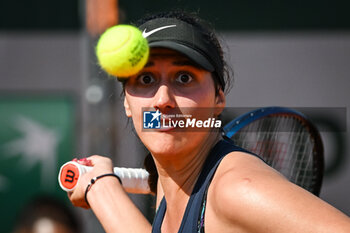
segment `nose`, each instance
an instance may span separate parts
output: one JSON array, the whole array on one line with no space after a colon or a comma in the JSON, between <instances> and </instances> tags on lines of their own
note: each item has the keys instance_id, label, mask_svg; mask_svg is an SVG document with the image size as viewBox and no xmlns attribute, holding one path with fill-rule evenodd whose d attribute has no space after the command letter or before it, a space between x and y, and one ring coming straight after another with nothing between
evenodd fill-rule
<instances>
[{"instance_id":1,"label":"nose","mask_svg":"<svg viewBox=\"0 0 350 233\"><path fill-rule=\"evenodd\" d=\"M162 111L162 112L166 112L167 109L175 108L176 104L175 97L172 90L170 89L168 85L160 85L157 91L154 96L154 102L153 107Z\"/></svg>"}]
</instances>

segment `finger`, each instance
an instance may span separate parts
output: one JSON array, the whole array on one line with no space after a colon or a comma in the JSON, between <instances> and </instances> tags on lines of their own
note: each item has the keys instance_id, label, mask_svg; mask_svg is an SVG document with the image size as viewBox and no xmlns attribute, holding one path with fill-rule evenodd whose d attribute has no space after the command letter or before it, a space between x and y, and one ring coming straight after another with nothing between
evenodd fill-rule
<instances>
[{"instance_id":1,"label":"finger","mask_svg":"<svg viewBox=\"0 0 350 233\"><path fill-rule=\"evenodd\" d=\"M92 166L96 166L98 164L112 165L112 164L111 160L107 157L105 157L97 155L93 155L89 157L86 158L90 161Z\"/></svg>"},{"instance_id":2,"label":"finger","mask_svg":"<svg viewBox=\"0 0 350 233\"><path fill-rule=\"evenodd\" d=\"M90 160L87 158L82 158L77 161L80 165L81 164L87 166L93 166L91 160Z\"/></svg>"},{"instance_id":3,"label":"finger","mask_svg":"<svg viewBox=\"0 0 350 233\"><path fill-rule=\"evenodd\" d=\"M93 166L100 162L104 159L102 156L97 155L93 155L88 157L87 156L87 160L89 160L91 162L92 166Z\"/></svg>"}]
</instances>

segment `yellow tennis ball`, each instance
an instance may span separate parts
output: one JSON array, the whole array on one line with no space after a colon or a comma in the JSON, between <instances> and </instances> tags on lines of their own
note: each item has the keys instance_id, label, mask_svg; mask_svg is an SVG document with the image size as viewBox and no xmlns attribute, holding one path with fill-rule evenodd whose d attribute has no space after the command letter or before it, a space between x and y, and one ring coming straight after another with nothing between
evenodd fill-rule
<instances>
[{"instance_id":1,"label":"yellow tennis ball","mask_svg":"<svg viewBox=\"0 0 350 233\"><path fill-rule=\"evenodd\" d=\"M126 78L139 72L147 62L149 53L149 48L147 40L142 36L142 32L136 27L129 25L117 25L106 30L101 36L96 47L96 54L100 65L108 74L122 78Z\"/></svg>"}]
</instances>

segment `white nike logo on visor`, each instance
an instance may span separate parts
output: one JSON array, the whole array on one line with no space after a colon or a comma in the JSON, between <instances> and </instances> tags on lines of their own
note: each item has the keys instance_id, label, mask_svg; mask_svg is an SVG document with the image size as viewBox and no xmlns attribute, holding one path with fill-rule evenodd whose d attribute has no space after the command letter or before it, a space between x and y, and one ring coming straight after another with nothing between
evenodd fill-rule
<instances>
[{"instance_id":1,"label":"white nike logo on visor","mask_svg":"<svg viewBox=\"0 0 350 233\"><path fill-rule=\"evenodd\" d=\"M152 34L158 31L168 28L172 27L176 27L176 25L167 25L169 26L165 26L154 29L148 32L145 31L148 29L144 29L143 33L142 34L144 38L146 38Z\"/></svg>"}]
</instances>

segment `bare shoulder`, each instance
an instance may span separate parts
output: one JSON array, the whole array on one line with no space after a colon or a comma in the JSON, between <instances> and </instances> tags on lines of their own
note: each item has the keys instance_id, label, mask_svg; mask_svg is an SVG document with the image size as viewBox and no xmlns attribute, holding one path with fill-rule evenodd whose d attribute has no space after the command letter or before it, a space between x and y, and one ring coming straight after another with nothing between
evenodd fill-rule
<instances>
[{"instance_id":1,"label":"bare shoulder","mask_svg":"<svg viewBox=\"0 0 350 233\"><path fill-rule=\"evenodd\" d=\"M238 210L245 209L244 212L248 213L250 207L254 209L263 205L268 201L273 193L271 189L284 185L289 186L289 182L278 172L270 167L263 161L259 158L253 155L242 152L233 152L224 158L219 166L211 184L209 192L210 194L210 201L214 201L217 211L224 213L227 211L231 214L235 214L235 217L240 217L239 214L243 212L241 211L230 212L227 208ZM246 213L242 216L245 217Z\"/></svg>"},{"instance_id":2,"label":"bare shoulder","mask_svg":"<svg viewBox=\"0 0 350 233\"><path fill-rule=\"evenodd\" d=\"M256 156L247 153L241 152L232 152L224 158L219 166L216 174L213 180L212 184L214 191L220 191L219 195L223 195L225 190L229 190L230 195L233 192L249 191L244 189L249 189L252 191L260 191L265 192L267 183L271 187L271 181L284 183L288 182L280 173L273 169L269 166L262 160Z\"/></svg>"},{"instance_id":3,"label":"bare shoulder","mask_svg":"<svg viewBox=\"0 0 350 233\"><path fill-rule=\"evenodd\" d=\"M291 183L278 172L271 168L260 159L255 156L241 152L232 152L224 158L219 166L209 189L208 198L208 202L209 216L214 212L218 221L227 226L234 226L240 229L245 228L245 232L350 232L350 221L348 217L317 197L303 189ZM330 221L335 224L329 224Z\"/></svg>"}]
</instances>

